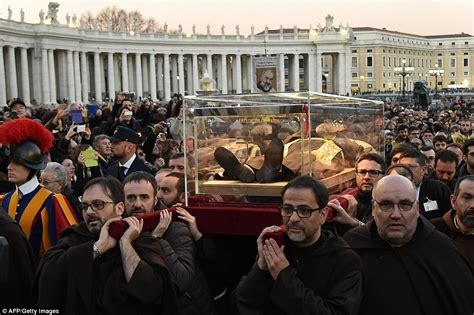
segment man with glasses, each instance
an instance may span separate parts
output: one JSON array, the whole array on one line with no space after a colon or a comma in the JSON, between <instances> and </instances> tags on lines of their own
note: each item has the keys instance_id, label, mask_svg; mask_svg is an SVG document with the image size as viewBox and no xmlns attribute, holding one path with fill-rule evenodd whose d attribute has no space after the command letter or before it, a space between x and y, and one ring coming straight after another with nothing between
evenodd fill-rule
<instances>
[{"instance_id":1,"label":"man with glasses","mask_svg":"<svg viewBox=\"0 0 474 315\"><path fill-rule=\"evenodd\" d=\"M262 314L357 314L362 292L361 266L359 258L340 237L328 230L322 230L321 226L325 221L327 213L328 191L322 183L308 176L301 176L290 181L282 190L283 205L280 209L285 229L285 245L281 246L272 238L266 238L265 234L272 232L281 232L279 227L274 226L265 228L257 239L258 257L248 276L243 279L237 288L236 294L238 307L241 314L257 313Z\"/></svg>"},{"instance_id":2,"label":"man with glasses","mask_svg":"<svg viewBox=\"0 0 474 315\"><path fill-rule=\"evenodd\" d=\"M451 241L439 232L423 217L419 215L416 197L416 188L410 180L400 175L390 175L381 179L375 186L373 192L373 211L374 221L350 231L343 237L360 256L363 264L364 286L364 294L359 313L368 315L383 314L472 314L474 307L474 280L472 272Z\"/></svg>"},{"instance_id":3,"label":"man with glasses","mask_svg":"<svg viewBox=\"0 0 474 315\"><path fill-rule=\"evenodd\" d=\"M342 195L348 202L347 209L342 208L337 198L332 200L327 204L336 212L331 224L336 226L339 234L343 235L348 229L362 225L369 221L372 217L372 190L374 186L383 176L386 170L386 165L383 159L378 155L374 153L366 153L359 157L355 165L357 191L355 195Z\"/></svg>"},{"instance_id":4,"label":"man with glasses","mask_svg":"<svg viewBox=\"0 0 474 315\"><path fill-rule=\"evenodd\" d=\"M459 178L467 175L474 175L474 139L469 139L464 143L463 147L463 151L465 163L459 170L458 172L458 176Z\"/></svg>"},{"instance_id":5,"label":"man with glasses","mask_svg":"<svg viewBox=\"0 0 474 315\"><path fill-rule=\"evenodd\" d=\"M38 306L58 309L60 313L69 314L151 314L155 312L162 314L176 314L175 296L169 273L161 254L161 246L149 233L140 234L144 223L133 216L124 219L128 224L128 228L118 241L109 235L109 227L112 222L121 220L125 210L124 201L124 194L121 183L113 177L100 177L91 180L85 185L81 207L85 221L65 230L57 245L47 252L41 260L36 280L36 290Z\"/></svg>"},{"instance_id":6,"label":"man with glasses","mask_svg":"<svg viewBox=\"0 0 474 315\"><path fill-rule=\"evenodd\" d=\"M413 181L416 187L416 199L418 203L420 214L421 214L428 219L439 217L451 209L450 200L451 191L445 183L424 176L426 173L426 158L419 150L410 150L403 153L400 158L400 164L404 164L412 170L413 174Z\"/></svg>"}]
</instances>

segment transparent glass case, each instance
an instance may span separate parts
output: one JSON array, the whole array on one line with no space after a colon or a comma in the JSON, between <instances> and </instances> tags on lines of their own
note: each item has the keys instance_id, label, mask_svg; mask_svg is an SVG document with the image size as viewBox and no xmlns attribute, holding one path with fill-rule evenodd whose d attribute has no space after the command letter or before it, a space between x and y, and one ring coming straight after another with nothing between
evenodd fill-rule
<instances>
[{"instance_id":1,"label":"transparent glass case","mask_svg":"<svg viewBox=\"0 0 474 315\"><path fill-rule=\"evenodd\" d=\"M186 139L185 154L190 162L188 166L193 168L193 172L188 172L188 180L194 180L195 193L242 196L280 196L282 187L292 178L301 175L309 175L322 181L334 193L347 188L355 178L354 165L358 156L365 152L383 153L382 123L383 119L383 102L309 92L296 92L294 93L278 93L196 96L186 97L184 107L185 119L183 120Z\"/></svg>"}]
</instances>

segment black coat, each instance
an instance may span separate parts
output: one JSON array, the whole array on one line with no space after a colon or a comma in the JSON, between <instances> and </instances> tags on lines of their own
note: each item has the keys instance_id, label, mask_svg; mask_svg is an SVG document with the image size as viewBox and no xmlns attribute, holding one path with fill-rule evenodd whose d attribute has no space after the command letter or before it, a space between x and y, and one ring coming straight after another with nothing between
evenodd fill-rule
<instances>
[{"instance_id":1,"label":"black coat","mask_svg":"<svg viewBox=\"0 0 474 315\"><path fill-rule=\"evenodd\" d=\"M127 175L137 171L143 171L155 176L155 172L149 167L140 159L141 158L136 157L135 158L127 172L126 176ZM121 181L123 181L123 177L122 179L119 172L119 163L120 162L116 161L110 165L104 172L104 176L112 176L120 180Z\"/></svg>"},{"instance_id":2,"label":"black coat","mask_svg":"<svg viewBox=\"0 0 474 315\"><path fill-rule=\"evenodd\" d=\"M35 292L38 298L38 307L58 309L63 314L177 314L177 305L174 289L168 270L163 260L159 243L150 234L143 234L133 242L133 247L141 259L128 284L125 278L120 250L118 244L99 258L93 259L93 242L97 240L98 235L90 233L84 222L64 230L56 246L47 251L42 258L35 280Z\"/></svg>"},{"instance_id":3,"label":"black coat","mask_svg":"<svg viewBox=\"0 0 474 315\"><path fill-rule=\"evenodd\" d=\"M4 210L0 208L0 236L5 237L8 242L8 260L7 267L8 269L6 283L0 283L0 305L3 307L17 307L34 306L32 291L33 282L36 265L35 258L31 249L28 241L20 226L12 219L8 215ZM0 270L1 273L7 270ZM5 260L5 257L0 258Z\"/></svg>"},{"instance_id":4,"label":"black coat","mask_svg":"<svg viewBox=\"0 0 474 315\"><path fill-rule=\"evenodd\" d=\"M450 239L435 229L435 227L424 218L420 216L417 223L417 229L412 240L400 247L392 247L379 237L375 221L354 229L345 234L344 238L361 257L364 270L364 295L359 314L369 315L374 314L394 315L405 314L455 315L466 314L472 314L474 310L474 280L473 275L466 261L459 253Z\"/></svg>"},{"instance_id":5,"label":"black coat","mask_svg":"<svg viewBox=\"0 0 474 315\"><path fill-rule=\"evenodd\" d=\"M442 217L444 213L445 213L451 209L450 196L451 192L448 186L444 183L437 180L430 179L428 178L424 178L421 184L418 201L419 201L419 209L420 213L429 220L438 217ZM438 206L438 210L425 211L424 204L430 200L436 201Z\"/></svg>"},{"instance_id":6,"label":"black coat","mask_svg":"<svg viewBox=\"0 0 474 315\"><path fill-rule=\"evenodd\" d=\"M318 314L322 315L329 314L357 314L362 296L362 266L359 258L342 239L329 230L322 230L320 239L314 244L303 248L293 245L291 241L286 238L286 245L284 251L290 265L281 271L275 281L268 271L263 271L255 264L249 274L242 280L237 289L237 302L240 314Z\"/></svg>"}]
</instances>

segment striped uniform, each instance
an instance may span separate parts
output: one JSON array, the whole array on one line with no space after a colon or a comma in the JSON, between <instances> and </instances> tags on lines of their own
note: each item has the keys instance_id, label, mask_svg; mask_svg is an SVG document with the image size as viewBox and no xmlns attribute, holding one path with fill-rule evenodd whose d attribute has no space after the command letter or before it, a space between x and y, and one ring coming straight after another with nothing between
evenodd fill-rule
<instances>
[{"instance_id":1,"label":"striped uniform","mask_svg":"<svg viewBox=\"0 0 474 315\"><path fill-rule=\"evenodd\" d=\"M33 191L19 198L17 191L9 192L3 196L2 207L21 227L28 239L35 255L39 257L52 246L56 244L61 231L70 226L78 223L77 219L72 208L66 198L61 194L55 194L48 190L42 186L38 185Z\"/></svg>"}]
</instances>

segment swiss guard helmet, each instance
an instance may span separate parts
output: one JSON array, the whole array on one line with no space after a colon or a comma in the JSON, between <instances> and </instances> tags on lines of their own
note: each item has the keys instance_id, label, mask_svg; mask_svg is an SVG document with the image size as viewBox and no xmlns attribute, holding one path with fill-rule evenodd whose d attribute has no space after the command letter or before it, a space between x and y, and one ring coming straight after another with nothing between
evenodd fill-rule
<instances>
[{"instance_id":1,"label":"swiss guard helmet","mask_svg":"<svg viewBox=\"0 0 474 315\"><path fill-rule=\"evenodd\" d=\"M8 145L10 148L10 158L15 161L33 170L40 170L45 168L47 163L47 158L46 156L53 144L52 143L54 139L53 134L40 123L34 120L25 118L15 119L0 126L0 143L3 145Z\"/></svg>"}]
</instances>

